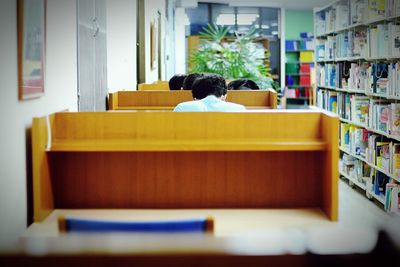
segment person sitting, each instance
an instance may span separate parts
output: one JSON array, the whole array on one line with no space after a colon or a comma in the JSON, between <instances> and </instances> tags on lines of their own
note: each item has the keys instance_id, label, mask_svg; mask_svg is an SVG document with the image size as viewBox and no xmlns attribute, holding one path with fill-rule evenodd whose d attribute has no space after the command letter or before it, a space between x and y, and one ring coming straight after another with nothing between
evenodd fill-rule
<instances>
[{"instance_id":1,"label":"person sitting","mask_svg":"<svg viewBox=\"0 0 400 267\"><path fill-rule=\"evenodd\" d=\"M253 81L249 79L239 79L232 81L229 83L228 84L228 90L256 90L260 89L258 85Z\"/></svg>"},{"instance_id":2,"label":"person sitting","mask_svg":"<svg viewBox=\"0 0 400 267\"><path fill-rule=\"evenodd\" d=\"M182 86L183 90L192 90L192 86L195 80L200 77L204 77L206 75L199 73L192 73L188 75L187 76L184 80Z\"/></svg>"},{"instance_id":3,"label":"person sitting","mask_svg":"<svg viewBox=\"0 0 400 267\"><path fill-rule=\"evenodd\" d=\"M225 101L226 97L227 91L226 83L224 78L218 75L205 75L207 76L200 77L196 79L192 86L192 95L195 101L189 101L178 104L173 111L183 112L192 111L243 111L247 109L242 105Z\"/></svg>"},{"instance_id":4,"label":"person sitting","mask_svg":"<svg viewBox=\"0 0 400 267\"><path fill-rule=\"evenodd\" d=\"M170 90L181 90L183 85L183 83L187 75L178 74L171 77L171 79L169 81L169 86Z\"/></svg>"}]
</instances>

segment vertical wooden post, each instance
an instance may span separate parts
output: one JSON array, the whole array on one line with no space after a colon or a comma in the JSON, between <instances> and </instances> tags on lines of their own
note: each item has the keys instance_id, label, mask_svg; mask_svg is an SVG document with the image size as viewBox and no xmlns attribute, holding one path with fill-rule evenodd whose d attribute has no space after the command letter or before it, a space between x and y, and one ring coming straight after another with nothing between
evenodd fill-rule
<instances>
[{"instance_id":1,"label":"vertical wooden post","mask_svg":"<svg viewBox=\"0 0 400 267\"><path fill-rule=\"evenodd\" d=\"M339 175L338 168L339 151L338 147L339 121L337 116L332 113L328 112L321 114L321 130L322 138L326 141L327 145L324 161L323 191L322 193L323 209L328 216L330 220L334 221L338 221L338 179Z\"/></svg>"}]
</instances>

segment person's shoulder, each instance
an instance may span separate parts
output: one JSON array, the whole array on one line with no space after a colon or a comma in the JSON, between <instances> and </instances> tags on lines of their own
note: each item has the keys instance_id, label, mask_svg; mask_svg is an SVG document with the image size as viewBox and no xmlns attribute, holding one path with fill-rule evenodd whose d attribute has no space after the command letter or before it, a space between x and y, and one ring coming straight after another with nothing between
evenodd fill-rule
<instances>
[{"instance_id":1,"label":"person's shoulder","mask_svg":"<svg viewBox=\"0 0 400 267\"><path fill-rule=\"evenodd\" d=\"M246 110L245 106L244 106L240 104L229 102L225 102L226 104L229 108L230 109L233 111L237 111Z\"/></svg>"},{"instance_id":2,"label":"person's shoulder","mask_svg":"<svg viewBox=\"0 0 400 267\"><path fill-rule=\"evenodd\" d=\"M192 101L183 102L179 104L175 107L173 111L183 111L181 112L190 111L196 111L200 109L201 102L194 100Z\"/></svg>"}]
</instances>

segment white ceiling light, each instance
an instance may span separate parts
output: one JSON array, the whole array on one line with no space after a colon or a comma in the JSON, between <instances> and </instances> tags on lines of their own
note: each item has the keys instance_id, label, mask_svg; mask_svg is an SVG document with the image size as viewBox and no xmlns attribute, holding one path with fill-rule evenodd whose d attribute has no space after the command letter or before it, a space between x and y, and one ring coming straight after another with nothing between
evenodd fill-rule
<instances>
[{"instance_id":1,"label":"white ceiling light","mask_svg":"<svg viewBox=\"0 0 400 267\"><path fill-rule=\"evenodd\" d=\"M254 23L254 21L260 16L257 14L237 14L237 24L242 25L250 25Z\"/></svg>"},{"instance_id":2,"label":"white ceiling light","mask_svg":"<svg viewBox=\"0 0 400 267\"><path fill-rule=\"evenodd\" d=\"M242 13L244 14L237 14L236 20L237 18L237 24L242 25L250 25L254 23L255 21L259 16L259 14L246 14ZM219 25L234 25L235 23L235 14L221 14L217 17L216 22L216 24Z\"/></svg>"},{"instance_id":3,"label":"white ceiling light","mask_svg":"<svg viewBox=\"0 0 400 267\"><path fill-rule=\"evenodd\" d=\"M269 25L261 25L261 28L264 29L269 29L270 28Z\"/></svg>"},{"instance_id":4,"label":"white ceiling light","mask_svg":"<svg viewBox=\"0 0 400 267\"><path fill-rule=\"evenodd\" d=\"M271 31L272 35L278 35L278 31L272 31L272 33Z\"/></svg>"},{"instance_id":5,"label":"white ceiling light","mask_svg":"<svg viewBox=\"0 0 400 267\"><path fill-rule=\"evenodd\" d=\"M235 15L233 14L221 14L217 17L216 24L219 25L234 25L235 23Z\"/></svg>"}]
</instances>

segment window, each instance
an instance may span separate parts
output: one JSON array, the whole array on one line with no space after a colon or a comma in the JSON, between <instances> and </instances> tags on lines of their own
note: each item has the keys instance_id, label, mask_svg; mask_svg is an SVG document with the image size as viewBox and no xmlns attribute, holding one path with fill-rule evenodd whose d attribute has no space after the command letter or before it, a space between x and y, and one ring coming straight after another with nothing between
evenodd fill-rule
<instances>
[{"instance_id":1,"label":"window","mask_svg":"<svg viewBox=\"0 0 400 267\"><path fill-rule=\"evenodd\" d=\"M213 24L229 26L233 30L229 33L233 35L235 31L240 34L240 33L245 32L254 27L260 30L259 34L260 40L265 40L262 42L269 50L271 55L270 58L270 63L271 71L274 76L275 80L279 80L280 66L280 27L278 18L280 10L279 8L253 7L233 7L225 4L209 3L199 3L197 8L187 8L186 13L189 19L190 25L187 29L187 36L194 35L199 35L203 27L205 27L209 24Z\"/></svg>"}]
</instances>

